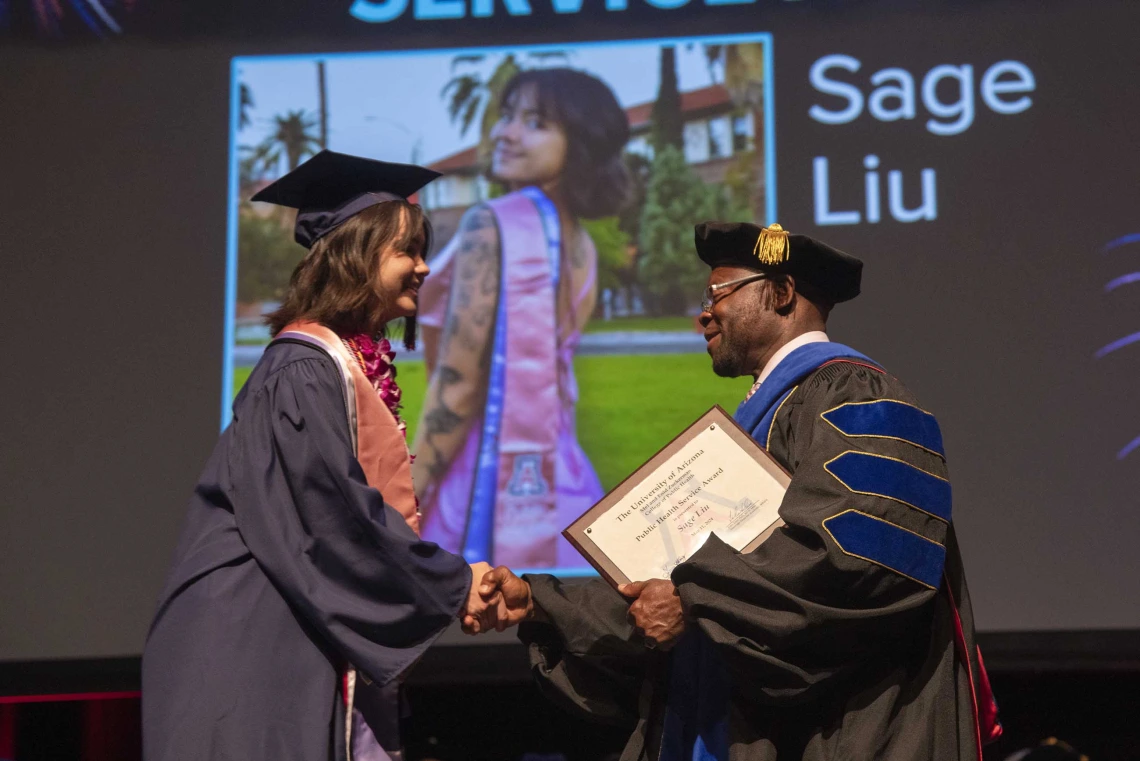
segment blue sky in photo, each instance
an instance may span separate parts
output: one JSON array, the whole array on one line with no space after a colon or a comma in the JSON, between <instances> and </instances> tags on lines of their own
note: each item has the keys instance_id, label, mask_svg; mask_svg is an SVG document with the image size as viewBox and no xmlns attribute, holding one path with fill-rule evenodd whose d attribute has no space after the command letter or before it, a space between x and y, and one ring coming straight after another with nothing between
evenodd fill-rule
<instances>
[{"instance_id":1,"label":"blue sky in photo","mask_svg":"<svg viewBox=\"0 0 1140 761\"><path fill-rule=\"evenodd\" d=\"M478 52L474 50L429 52L340 55L326 59L329 119L329 149L387 161L431 163L474 144L478 137L478 121L461 137L459 126L450 121L441 91L452 76L452 62L456 54ZM238 145L252 145L261 141L271 129L273 117L300 108L315 114L318 108L317 57L239 59L235 64L236 80L249 86L256 106L248 111L253 123L238 134ZM566 64L552 58L546 65L566 65L587 71L606 82L624 107L654 100L657 90L660 41L650 42L554 46L568 53ZM681 92L697 89L713 84L702 46L681 42L677 47L677 68ZM508 48L490 48L482 64L456 68L457 72L476 70L486 75L503 59Z\"/></svg>"}]
</instances>

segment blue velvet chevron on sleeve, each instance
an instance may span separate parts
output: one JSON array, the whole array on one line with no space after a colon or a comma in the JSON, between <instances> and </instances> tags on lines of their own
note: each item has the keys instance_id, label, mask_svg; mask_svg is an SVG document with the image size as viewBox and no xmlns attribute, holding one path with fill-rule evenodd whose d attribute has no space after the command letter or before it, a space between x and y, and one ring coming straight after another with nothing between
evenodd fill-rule
<instances>
[{"instance_id":1,"label":"blue velvet chevron on sleeve","mask_svg":"<svg viewBox=\"0 0 1140 761\"><path fill-rule=\"evenodd\" d=\"M909 463L883 455L854 451L847 451L825 464L825 469L850 491L871 496L877 496L896 501L948 522L951 518L952 495L949 481L924 471Z\"/></svg>"},{"instance_id":2,"label":"blue velvet chevron on sleeve","mask_svg":"<svg viewBox=\"0 0 1140 761\"><path fill-rule=\"evenodd\" d=\"M866 402L849 402L822 413L823 419L833 426L841 433L849 437L863 437L886 438L903 441L938 455L944 457L943 441L939 426L934 416L912 405L894 400L885 399Z\"/></svg>"},{"instance_id":3,"label":"blue velvet chevron on sleeve","mask_svg":"<svg viewBox=\"0 0 1140 761\"><path fill-rule=\"evenodd\" d=\"M938 589L945 559L945 547L917 534L881 519L855 510L849 510L825 520L823 526L844 553L861 558L899 573L933 589Z\"/></svg>"}]
</instances>

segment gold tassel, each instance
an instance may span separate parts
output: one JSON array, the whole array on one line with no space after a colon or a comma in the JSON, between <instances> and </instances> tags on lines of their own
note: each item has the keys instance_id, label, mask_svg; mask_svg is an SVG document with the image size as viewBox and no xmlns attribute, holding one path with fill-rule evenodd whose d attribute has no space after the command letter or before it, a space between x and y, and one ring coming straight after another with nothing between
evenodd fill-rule
<instances>
[{"instance_id":1,"label":"gold tassel","mask_svg":"<svg viewBox=\"0 0 1140 761\"><path fill-rule=\"evenodd\" d=\"M771 266L776 266L788 260L790 253L789 233L778 224L774 223L770 226L763 228L755 245L753 253L762 265Z\"/></svg>"}]
</instances>

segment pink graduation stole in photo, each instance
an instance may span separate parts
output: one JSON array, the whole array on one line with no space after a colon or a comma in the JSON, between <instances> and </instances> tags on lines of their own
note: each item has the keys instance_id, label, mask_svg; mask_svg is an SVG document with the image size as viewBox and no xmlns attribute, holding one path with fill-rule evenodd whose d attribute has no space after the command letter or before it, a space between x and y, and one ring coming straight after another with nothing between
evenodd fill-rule
<instances>
[{"instance_id":1,"label":"pink graduation stole in photo","mask_svg":"<svg viewBox=\"0 0 1140 761\"><path fill-rule=\"evenodd\" d=\"M538 189L528 188L488 202L499 226L501 245L500 290L482 432L463 549L468 560L485 560L514 567L542 566L553 556L560 531L556 501L556 457L561 409L558 373L556 296L561 248L558 214L552 203Z\"/></svg>"}]
</instances>

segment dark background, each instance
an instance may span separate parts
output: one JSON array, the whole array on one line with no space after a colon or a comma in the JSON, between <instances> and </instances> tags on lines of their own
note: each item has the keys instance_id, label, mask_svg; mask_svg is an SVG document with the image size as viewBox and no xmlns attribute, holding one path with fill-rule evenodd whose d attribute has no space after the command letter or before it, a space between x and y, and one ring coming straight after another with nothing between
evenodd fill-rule
<instances>
[{"instance_id":1,"label":"dark background","mask_svg":"<svg viewBox=\"0 0 1140 761\"><path fill-rule=\"evenodd\" d=\"M1108 279L1140 268L1140 243L1102 252L1107 242L1140 230L1139 57L1135 43L1140 7L1128 2L760 2L750 5L659 10L633 0L629 11L556 16L535 0L533 17L478 19L363 24L348 17L347 3L178 3L144 0L121 38L101 42L73 27L61 40L38 36L21 14L0 40L0 304L4 305L0 525L0 661L138 656L171 553L187 496L217 436L222 353L230 58L235 55L540 43L768 31L774 35L778 220L792 231L813 233L867 260L863 297L833 313L832 336L869 354L905 380L942 423L955 490L955 512L980 629L1017 645L1019 632L1140 629L1140 578L1134 557L1140 530L1140 450L1118 462L1115 454L1140 432L1135 390L1140 344L1094 360L1098 347L1140 328L1140 283L1105 294ZM850 125L826 126L807 117L811 104L838 105L808 84L810 64L832 52L856 56L864 67L846 79L870 94L869 75L889 65L908 69L917 80L938 63L975 65L975 122L964 134L942 137L927 133L920 95L916 120L881 124L866 113ZM937 170L939 219L909 224L887 222L815 229L812 211L812 157L830 158L834 206L860 208L864 155L879 155L883 173L900 168L912 193L923 167ZM989 112L976 90L989 65L1008 58L1028 64L1038 82L1029 111L1007 117ZM1123 659L1140 655L1140 635L1111 640ZM1074 639L1050 639L1045 657L1064 657Z\"/></svg>"}]
</instances>

